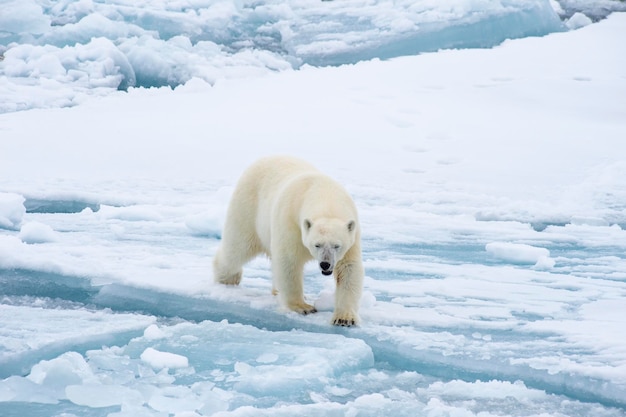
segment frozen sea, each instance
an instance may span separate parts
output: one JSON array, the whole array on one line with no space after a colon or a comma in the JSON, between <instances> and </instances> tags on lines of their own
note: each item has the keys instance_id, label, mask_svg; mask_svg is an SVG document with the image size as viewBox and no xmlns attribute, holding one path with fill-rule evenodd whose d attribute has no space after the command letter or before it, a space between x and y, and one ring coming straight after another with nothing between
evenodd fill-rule
<instances>
[{"instance_id":1,"label":"frozen sea","mask_svg":"<svg viewBox=\"0 0 626 417\"><path fill-rule=\"evenodd\" d=\"M626 131L626 4L614 0L384 1L379 0L277 1L1 0L0 5L0 245L0 416L64 417L333 416L481 417L502 416L626 417ZM213 284L211 266L231 192L242 169L261 156L279 153L303 157L345 185L357 204L362 225L366 275L361 310L362 326L347 329L330 326L334 282L308 265L304 291L320 312L305 317L283 310L272 295L269 261L260 257L246 266L241 287L228 288Z\"/></svg>"}]
</instances>

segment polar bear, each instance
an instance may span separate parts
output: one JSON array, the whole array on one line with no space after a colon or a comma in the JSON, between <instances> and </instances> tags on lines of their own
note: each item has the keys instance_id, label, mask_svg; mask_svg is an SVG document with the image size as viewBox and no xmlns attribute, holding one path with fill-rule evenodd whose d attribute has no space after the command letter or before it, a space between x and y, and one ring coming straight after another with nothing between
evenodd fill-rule
<instances>
[{"instance_id":1,"label":"polar bear","mask_svg":"<svg viewBox=\"0 0 626 417\"><path fill-rule=\"evenodd\" d=\"M273 281L273 291L287 308L302 314L316 313L315 307L305 302L303 291L303 269L306 262L315 259L324 275L333 274L336 282L335 305L332 323L339 326L350 326L359 324L358 310L362 292L364 271L361 258L360 229L356 207L351 197L341 185L306 162L292 157L276 156L261 159L248 168L243 174L234 191L228 209L221 242L213 262L215 282L229 285L239 285L242 275L242 266L258 254L265 254L271 258Z\"/></svg>"}]
</instances>

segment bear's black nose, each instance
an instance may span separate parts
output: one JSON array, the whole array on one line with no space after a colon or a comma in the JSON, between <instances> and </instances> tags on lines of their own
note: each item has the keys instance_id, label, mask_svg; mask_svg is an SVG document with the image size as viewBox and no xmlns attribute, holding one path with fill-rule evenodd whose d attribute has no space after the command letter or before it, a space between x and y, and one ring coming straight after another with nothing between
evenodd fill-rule
<instances>
[{"instance_id":1,"label":"bear's black nose","mask_svg":"<svg viewBox=\"0 0 626 417\"><path fill-rule=\"evenodd\" d=\"M320 262L320 268L325 271L329 269L331 265L327 262Z\"/></svg>"}]
</instances>

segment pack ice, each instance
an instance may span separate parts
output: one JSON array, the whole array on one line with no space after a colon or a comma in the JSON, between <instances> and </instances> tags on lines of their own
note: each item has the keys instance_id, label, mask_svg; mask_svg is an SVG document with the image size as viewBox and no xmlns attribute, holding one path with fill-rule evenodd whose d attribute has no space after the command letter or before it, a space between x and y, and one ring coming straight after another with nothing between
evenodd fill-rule
<instances>
[{"instance_id":1,"label":"pack ice","mask_svg":"<svg viewBox=\"0 0 626 417\"><path fill-rule=\"evenodd\" d=\"M475 1L431 2L332 1L57 1L3 1L0 17L0 191L0 417L141 416L431 416L626 416L626 348L623 341L626 301L626 87L626 16L623 1ZM289 153L308 160L346 186L357 204L362 227L365 276L360 327L347 330L330 326L335 283L311 265L305 269L305 296L320 312L305 317L283 310L271 294L270 262L262 257L248 263L242 287L215 286L210 272L231 192L243 169L262 155Z\"/></svg>"}]
</instances>

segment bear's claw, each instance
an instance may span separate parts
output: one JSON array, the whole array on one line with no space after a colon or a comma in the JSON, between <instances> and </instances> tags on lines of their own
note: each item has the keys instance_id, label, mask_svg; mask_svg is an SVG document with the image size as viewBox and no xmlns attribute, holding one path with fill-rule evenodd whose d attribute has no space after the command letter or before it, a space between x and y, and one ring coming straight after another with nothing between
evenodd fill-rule
<instances>
[{"instance_id":1,"label":"bear's claw","mask_svg":"<svg viewBox=\"0 0 626 417\"><path fill-rule=\"evenodd\" d=\"M347 320L349 319L336 319L333 321L333 325L344 327L349 327L354 326L356 325L356 321L353 319Z\"/></svg>"},{"instance_id":2,"label":"bear's claw","mask_svg":"<svg viewBox=\"0 0 626 417\"><path fill-rule=\"evenodd\" d=\"M317 313L317 309L315 308L310 309L312 310L303 310L302 313L303 315L314 314L312 313Z\"/></svg>"},{"instance_id":3,"label":"bear's claw","mask_svg":"<svg viewBox=\"0 0 626 417\"><path fill-rule=\"evenodd\" d=\"M359 326L359 318L357 314L347 311L341 312L335 312L331 321L332 324L336 326L346 327Z\"/></svg>"}]
</instances>

